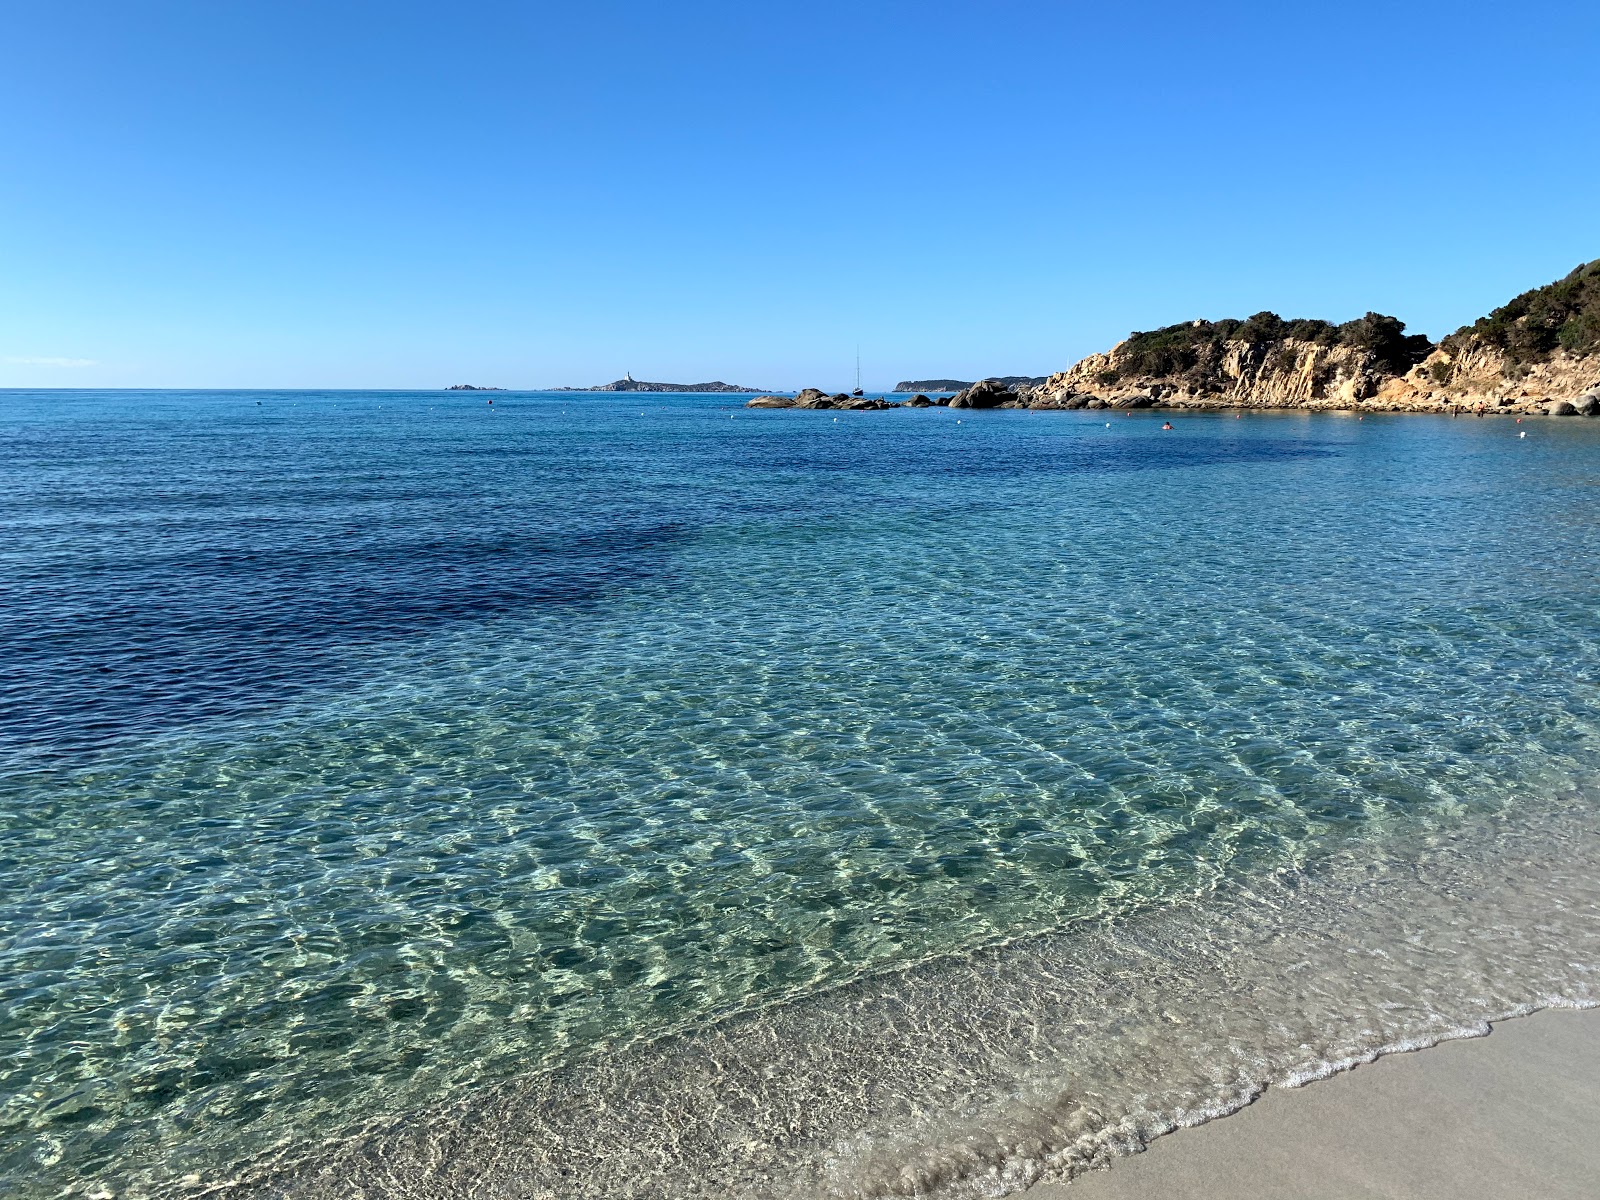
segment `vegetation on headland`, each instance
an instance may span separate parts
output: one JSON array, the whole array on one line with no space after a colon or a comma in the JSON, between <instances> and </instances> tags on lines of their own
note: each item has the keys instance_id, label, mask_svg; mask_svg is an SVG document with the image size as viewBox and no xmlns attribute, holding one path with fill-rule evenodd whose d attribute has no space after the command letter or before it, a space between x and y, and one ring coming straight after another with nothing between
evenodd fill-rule
<instances>
[{"instance_id":1,"label":"vegetation on headland","mask_svg":"<svg viewBox=\"0 0 1600 1200\"><path fill-rule=\"evenodd\" d=\"M1520 296L1435 346L1426 335L1408 334L1401 320L1375 311L1341 324L1315 319L1285 319L1267 310L1245 319L1198 320L1133 334L1107 351L1089 355L1042 382L1008 388L990 379L974 386L962 407L1097 408L1204 408L1227 407L1333 409L1368 407L1383 411L1463 411L1600 416L1600 262L1581 265L1563 279ZM809 406L758 397L754 407Z\"/></svg>"},{"instance_id":2,"label":"vegetation on headland","mask_svg":"<svg viewBox=\"0 0 1600 1200\"><path fill-rule=\"evenodd\" d=\"M1286 319L1265 310L1244 320L1194 321L1147 332L1134 332L1117 350L1116 367L1100 373L1099 382L1109 385L1124 377L1166 377L1199 385L1205 381L1229 342L1245 342L1269 352L1288 343L1349 348L1370 352L1378 364L1396 375L1404 373L1430 353L1434 346L1425 335L1405 335L1405 324L1395 317L1369 312L1362 318L1337 325L1318 319Z\"/></svg>"},{"instance_id":3,"label":"vegetation on headland","mask_svg":"<svg viewBox=\"0 0 1600 1200\"><path fill-rule=\"evenodd\" d=\"M1500 351L1510 369L1547 361L1560 349L1579 356L1600 352L1600 259L1580 265L1561 280L1526 292L1469 325L1444 338L1440 346L1453 356L1476 347L1489 347Z\"/></svg>"}]
</instances>

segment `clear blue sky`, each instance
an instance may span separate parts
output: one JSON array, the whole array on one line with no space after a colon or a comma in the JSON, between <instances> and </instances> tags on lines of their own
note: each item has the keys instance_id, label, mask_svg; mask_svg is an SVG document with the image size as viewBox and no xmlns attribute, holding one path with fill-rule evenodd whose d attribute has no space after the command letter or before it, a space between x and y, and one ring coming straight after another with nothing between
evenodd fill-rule
<instances>
[{"instance_id":1,"label":"clear blue sky","mask_svg":"<svg viewBox=\"0 0 1600 1200\"><path fill-rule=\"evenodd\" d=\"M1600 253L1600 3L1580 2L1109 3L524 3L331 0L4 0L0 27L0 386L230 386L435 387L462 381L520 387L601 382L618 376L785 387L848 384L858 341L869 387L915 376L1048 373L1141 327L1259 310L1347 319L1375 307L1435 336Z\"/></svg>"}]
</instances>

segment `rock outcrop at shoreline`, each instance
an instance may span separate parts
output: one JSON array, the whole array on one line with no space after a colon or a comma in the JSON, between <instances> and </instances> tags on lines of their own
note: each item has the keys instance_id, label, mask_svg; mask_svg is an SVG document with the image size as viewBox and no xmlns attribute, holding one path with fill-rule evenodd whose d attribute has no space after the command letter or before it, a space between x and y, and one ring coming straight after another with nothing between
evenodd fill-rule
<instances>
[{"instance_id":1,"label":"rock outcrop at shoreline","mask_svg":"<svg viewBox=\"0 0 1600 1200\"><path fill-rule=\"evenodd\" d=\"M748 408L871 410L880 410L903 407L920 408L938 405L956 408L978 408L1023 407L1019 395L998 379L980 380L954 395L935 399L919 393L902 403L877 397L857 396L844 393L829 394L814 388L807 388L794 395L764 395L755 397L745 404Z\"/></svg>"},{"instance_id":2,"label":"rock outcrop at shoreline","mask_svg":"<svg viewBox=\"0 0 1600 1200\"><path fill-rule=\"evenodd\" d=\"M1600 260L1594 260L1556 282L1527 292L1435 344L1423 335L1408 334L1399 319L1376 313L1339 325L1316 319L1286 320L1268 311L1243 320L1195 321L1134 334L1105 353L1093 354L1049 378L991 377L963 387L951 398L913 397L907 407L1075 409L1197 408L1362 409L1381 411L1462 412L1600 416ZM795 396L757 396L750 408L872 409L902 407L891 402L807 389ZM959 380L901 381L898 391Z\"/></svg>"},{"instance_id":3,"label":"rock outcrop at shoreline","mask_svg":"<svg viewBox=\"0 0 1600 1200\"><path fill-rule=\"evenodd\" d=\"M977 382L957 394L948 401L951 408L994 408L1019 406L1019 396L1001 379L985 379Z\"/></svg>"},{"instance_id":4,"label":"rock outcrop at shoreline","mask_svg":"<svg viewBox=\"0 0 1600 1200\"><path fill-rule=\"evenodd\" d=\"M1600 260L1582 265L1560 281L1526 293L1435 345L1423 336L1405 334L1402 321L1375 313L1339 326L1316 320L1286 321L1267 311L1245 320L1197 321L1133 335L1108 352L1092 355L1021 395L1023 405L1036 408L1242 407L1406 411L1488 411L1566 415L1600 413Z\"/></svg>"},{"instance_id":5,"label":"rock outcrop at shoreline","mask_svg":"<svg viewBox=\"0 0 1600 1200\"><path fill-rule=\"evenodd\" d=\"M773 394L756 396L745 404L749 408L775 408L873 410L902 407L898 404L883 399L839 393L829 394L815 388L807 388L794 395L783 395Z\"/></svg>"},{"instance_id":6,"label":"rock outcrop at shoreline","mask_svg":"<svg viewBox=\"0 0 1600 1200\"><path fill-rule=\"evenodd\" d=\"M1030 406L1044 408L1226 407L1353 408L1377 397L1386 384L1399 379L1428 356L1433 347L1426 337L1406 335L1401 321L1375 312L1341 326L1315 320L1287 321L1268 311L1245 320L1197 321L1133 335L1108 352L1091 355L1027 394Z\"/></svg>"}]
</instances>

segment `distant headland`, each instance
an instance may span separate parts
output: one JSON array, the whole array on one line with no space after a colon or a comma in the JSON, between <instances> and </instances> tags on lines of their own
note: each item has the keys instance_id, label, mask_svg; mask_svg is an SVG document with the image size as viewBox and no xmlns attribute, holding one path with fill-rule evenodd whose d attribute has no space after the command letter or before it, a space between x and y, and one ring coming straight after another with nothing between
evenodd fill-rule
<instances>
[{"instance_id":1,"label":"distant headland","mask_svg":"<svg viewBox=\"0 0 1600 1200\"><path fill-rule=\"evenodd\" d=\"M933 393L944 392L957 393L973 386L976 381L963 381L951 379L928 379L924 380L907 380L898 382L891 391L898 393ZM1009 388L1028 387L1037 386L1046 382L1047 376L1028 377L1024 376L1002 376L989 378Z\"/></svg>"},{"instance_id":2,"label":"distant headland","mask_svg":"<svg viewBox=\"0 0 1600 1200\"><path fill-rule=\"evenodd\" d=\"M452 385L444 390L456 391L502 391L506 389L500 387L486 386L479 386L467 384Z\"/></svg>"},{"instance_id":3,"label":"distant headland","mask_svg":"<svg viewBox=\"0 0 1600 1200\"><path fill-rule=\"evenodd\" d=\"M621 380L585 388L579 387L558 387L549 390L561 392L648 392L663 393L667 392L682 393L759 393L769 389L729 384L719 381L689 384L637 381L628 373Z\"/></svg>"}]
</instances>

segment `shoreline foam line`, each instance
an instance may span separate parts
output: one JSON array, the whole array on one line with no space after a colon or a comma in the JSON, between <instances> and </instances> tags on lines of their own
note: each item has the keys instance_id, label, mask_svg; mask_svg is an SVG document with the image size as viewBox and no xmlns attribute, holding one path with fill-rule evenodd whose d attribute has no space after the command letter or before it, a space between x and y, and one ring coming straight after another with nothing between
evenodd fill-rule
<instances>
[{"instance_id":1,"label":"shoreline foam line","mask_svg":"<svg viewBox=\"0 0 1600 1200\"><path fill-rule=\"evenodd\" d=\"M1600 834L1581 800L1568 811L1481 821L1411 846L1350 850L1309 873L1280 871L1222 895L859 981L834 992L575 1064L562 1072L491 1087L465 1102L379 1121L318 1146L295 1145L200 1186L203 1195L285 1197L608 1197L994 1196L1083 1174L1168 1132L1247 1105L1274 1084L1293 1084L1396 1048L1454 1038L1531 1007L1600 1003Z\"/></svg>"},{"instance_id":2,"label":"shoreline foam line","mask_svg":"<svg viewBox=\"0 0 1600 1200\"><path fill-rule=\"evenodd\" d=\"M1387 1052L1370 1068L1345 1070L1309 1089L1276 1089L1225 1119L1155 1141L1148 1150L1068 1183L1042 1183L1026 1192L1028 1200L1193 1200L1224 1195L1263 1195L1332 1200L1354 1195L1403 1195L1412 1200L1463 1200L1531 1194L1554 1200L1590 1196L1600 1167L1600 1140L1594 1137L1594 1113L1600 1109L1600 1014L1591 1003L1575 1010L1542 1009L1493 1024L1493 1029L1423 1047L1431 1053Z\"/></svg>"}]
</instances>

